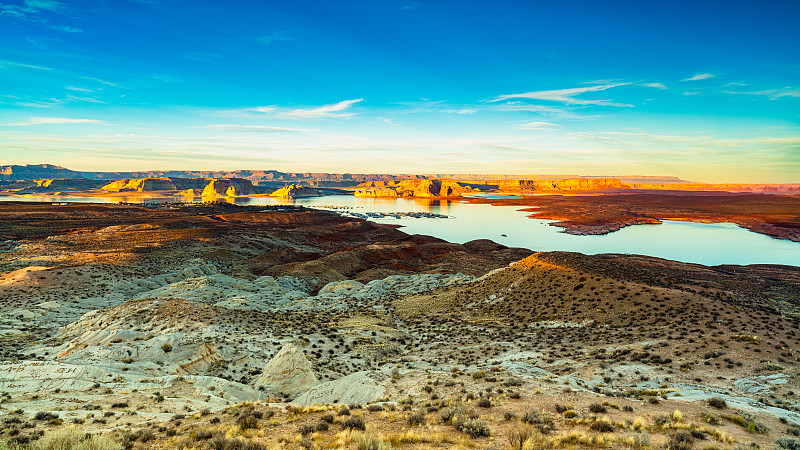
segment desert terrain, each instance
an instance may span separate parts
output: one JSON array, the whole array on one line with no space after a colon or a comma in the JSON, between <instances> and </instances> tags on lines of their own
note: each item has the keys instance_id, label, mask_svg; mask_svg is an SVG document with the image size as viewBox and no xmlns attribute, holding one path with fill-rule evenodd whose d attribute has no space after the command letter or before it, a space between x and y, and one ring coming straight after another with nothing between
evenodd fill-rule
<instances>
[{"instance_id":1,"label":"desert terrain","mask_svg":"<svg viewBox=\"0 0 800 450\"><path fill-rule=\"evenodd\" d=\"M57 448L63 441L98 448L376 448L767 448L796 445L800 427L800 362L800 268L789 266L704 266L633 255L588 255L509 248L487 240L456 244L326 212L289 206L245 207L222 203L172 205L54 204L5 202L0 204L0 439L9 447Z\"/></svg>"}]
</instances>

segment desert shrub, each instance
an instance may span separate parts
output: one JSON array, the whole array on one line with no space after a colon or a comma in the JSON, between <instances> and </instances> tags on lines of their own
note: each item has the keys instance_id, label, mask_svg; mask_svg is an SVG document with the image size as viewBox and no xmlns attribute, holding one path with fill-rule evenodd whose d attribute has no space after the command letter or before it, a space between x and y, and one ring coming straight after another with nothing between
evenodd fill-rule
<instances>
[{"instance_id":1,"label":"desert shrub","mask_svg":"<svg viewBox=\"0 0 800 450\"><path fill-rule=\"evenodd\" d=\"M418 426L425 425L426 421L425 414L422 412L412 413L408 418L408 424L411 426Z\"/></svg>"},{"instance_id":2,"label":"desert shrub","mask_svg":"<svg viewBox=\"0 0 800 450\"><path fill-rule=\"evenodd\" d=\"M305 436L310 434L316 431L316 428L314 424L304 424L298 430L301 435Z\"/></svg>"},{"instance_id":3,"label":"desert shrub","mask_svg":"<svg viewBox=\"0 0 800 450\"><path fill-rule=\"evenodd\" d=\"M155 434L150 430L135 430L137 431L125 432L122 437L122 444L124 448L132 448L134 442L138 441L144 443L156 439Z\"/></svg>"},{"instance_id":4,"label":"desert shrub","mask_svg":"<svg viewBox=\"0 0 800 450\"><path fill-rule=\"evenodd\" d=\"M382 405L378 404L371 404L367 406L367 410L373 412L383 411L384 409Z\"/></svg>"},{"instance_id":5,"label":"desert shrub","mask_svg":"<svg viewBox=\"0 0 800 450\"><path fill-rule=\"evenodd\" d=\"M593 413L604 413L608 412L606 407L602 405L597 403L594 403L589 406L589 411Z\"/></svg>"},{"instance_id":6,"label":"desert shrub","mask_svg":"<svg viewBox=\"0 0 800 450\"><path fill-rule=\"evenodd\" d=\"M363 418L359 416L351 416L342 421L343 428L350 429L365 430L366 426Z\"/></svg>"},{"instance_id":7,"label":"desert shrub","mask_svg":"<svg viewBox=\"0 0 800 450\"><path fill-rule=\"evenodd\" d=\"M651 448L650 435L645 431L626 437L625 442L628 448L637 449L647 449Z\"/></svg>"},{"instance_id":8,"label":"desert shrub","mask_svg":"<svg viewBox=\"0 0 800 450\"><path fill-rule=\"evenodd\" d=\"M691 449L694 438L689 430L681 429L671 434L668 442L666 447L670 450L687 450Z\"/></svg>"},{"instance_id":9,"label":"desert shrub","mask_svg":"<svg viewBox=\"0 0 800 450\"><path fill-rule=\"evenodd\" d=\"M242 440L234 438L227 438L222 435L217 435L210 441L209 446L211 450L267 450L266 445L248 440Z\"/></svg>"},{"instance_id":10,"label":"desert shrub","mask_svg":"<svg viewBox=\"0 0 800 450\"><path fill-rule=\"evenodd\" d=\"M37 450L121 450L122 446L107 437L99 435L89 435L75 428L66 428L47 435L38 441L34 447Z\"/></svg>"},{"instance_id":11,"label":"desert shrub","mask_svg":"<svg viewBox=\"0 0 800 450\"><path fill-rule=\"evenodd\" d=\"M112 403L111 407L114 408L125 408L129 407L129 404L126 402L115 402L117 403Z\"/></svg>"},{"instance_id":12,"label":"desert shrub","mask_svg":"<svg viewBox=\"0 0 800 450\"><path fill-rule=\"evenodd\" d=\"M530 427L519 427L517 428L510 428L507 432L507 438L511 447L516 450L528 450L545 449L551 447L549 440L543 435L536 430Z\"/></svg>"},{"instance_id":13,"label":"desert shrub","mask_svg":"<svg viewBox=\"0 0 800 450\"><path fill-rule=\"evenodd\" d=\"M746 428L747 426L747 421L742 416L735 414L723 414L722 417L728 420L733 423Z\"/></svg>"},{"instance_id":14,"label":"desert shrub","mask_svg":"<svg viewBox=\"0 0 800 450\"><path fill-rule=\"evenodd\" d=\"M374 436L365 434L360 436L356 438L355 442L355 446L357 450L389 450L392 448L391 444L380 439Z\"/></svg>"},{"instance_id":15,"label":"desert shrub","mask_svg":"<svg viewBox=\"0 0 800 450\"><path fill-rule=\"evenodd\" d=\"M171 352L173 349L172 345L168 343L164 343L161 347L162 351L166 352L164 353Z\"/></svg>"},{"instance_id":16,"label":"desert shrub","mask_svg":"<svg viewBox=\"0 0 800 450\"><path fill-rule=\"evenodd\" d=\"M550 417L546 415L534 408L529 408L526 409L521 417L521 421L534 426L537 430L543 434L547 434L553 431L555 428L554 420Z\"/></svg>"},{"instance_id":17,"label":"desert shrub","mask_svg":"<svg viewBox=\"0 0 800 450\"><path fill-rule=\"evenodd\" d=\"M795 439L787 438L780 438L776 440L776 449L795 450L800 450L800 441Z\"/></svg>"},{"instance_id":18,"label":"desert shrub","mask_svg":"<svg viewBox=\"0 0 800 450\"><path fill-rule=\"evenodd\" d=\"M458 430L474 438L481 437L489 437L491 434L491 429L488 422L476 416L471 417L469 416L456 416L453 420L453 426Z\"/></svg>"},{"instance_id":19,"label":"desert shrub","mask_svg":"<svg viewBox=\"0 0 800 450\"><path fill-rule=\"evenodd\" d=\"M463 408L459 407L449 407L441 410L440 413L440 417L443 423L447 424L451 424L453 418L457 415L464 413Z\"/></svg>"},{"instance_id":20,"label":"desert shrub","mask_svg":"<svg viewBox=\"0 0 800 450\"><path fill-rule=\"evenodd\" d=\"M44 411L39 411L34 415L33 419L36 420L45 421L54 420L59 418L59 415L55 413Z\"/></svg>"},{"instance_id":21,"label":"desert shrub","mask_svg":"<svg viewBox=\"0 0 800 450\"><path fill-rule=\"evenodd\" d=\"M708 398L708 402L709 406L719 409L723 409L727 407L725 400L719 397L713 397L709 399Z\"/></svg>"},{"instance_id":22,"label":"desert shrub","mask_svg":"<svg viewBox=\"0 0 800 450\"><path fill-rule=\"evenodd\" d=\"M326 422L321 420L315 424L315 431L319 431L320 432L327 431L329 428L329 424Z\"/></svg>"},{"instance_id":23,"label":"desert shrub","mask_svg":"<svg viewBox=\"0 0 800 450\"><path fill-rule=\"evenodd\" d=\"M237 424L242 430L258 428L259 419L256 414L246 413L241 415L237 420Z\"/></svg>"},{"instance_id":24,"label":"desert shrub","mask_svg":"<svg viewBox=\"0 0 800 450\"><path fill-rule=\"evenodd\" d=\"M333 414L329 413L324 415L320 418L320 420L329 424L331 424L334 422L334 418Z\"/></svg>"},{"instance_id":25,"label":"desert shrub","mask_svg":"<svg viewBox=\"0 0 800 450\"><path fill-rule=\"evenodd\" d=\"M664 414L660 414L654 417L654 421L657 425L662 427L670 423L671 423L672 419L670 415Z\"/></svg>"},{"instance_id":26,"label":"desert shrub","mask_svg":"<svg viewBox=\"0 0 800 450\"><path fill-rule=\"evenodd\" d=\"M605 420L600 420L593 423L590 427L590 429L596 431L604 433L613 432L615 428L613 424Z\"/></svg>"},{"instance_id":27,"label":"desert shrub","mask_svg":"<svg viewBox=\"0 0 800 450\"><path fill-rule=\"evenodd\" d=\"M492 405L491 401L487 398L483 397L477 402L477 406L479 407L486 408L490 408L493 406Z\"/></svg>"},{"instance_id":28,"label":"desert shrub","mask_svg":"<svg viewBox=\"0 0 800 450\"><path fill-rule=\"evenodd\" d=\"M769 433L770 429L769 427L753 420L748 422L747 428L748 432L752 433L765 434Z\"/></svg>"}]
</instances>

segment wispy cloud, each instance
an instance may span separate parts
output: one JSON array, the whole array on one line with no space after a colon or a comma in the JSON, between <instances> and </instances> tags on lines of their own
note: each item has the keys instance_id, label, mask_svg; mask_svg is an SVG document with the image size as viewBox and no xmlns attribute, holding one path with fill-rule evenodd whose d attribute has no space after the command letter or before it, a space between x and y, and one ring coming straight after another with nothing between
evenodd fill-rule
<instances>
[{"instance_id":1,"label":"wispy cloud","mask_svg":"<svg viewBox=\"0 0 800 450\"><path fill-rule=\"evenodd\" d=\"M152 78L162 82L172 84L181 83L184 81L180 78L172 75L164 74L155 74L151 75Z\"/></svg>"},{"instance_id":2,"label":"wispy cloud","mask_svg":"<svg viewBox=\"0 0 800 450\"><path fill-rule=\"evenodd\" d=\"M225 58L221 55L212 53L196 52L189 52L189 53L182 55L181 58L192 61L199 62L207 62L216 61Z\"/></svg>"},{"instance_id":3,"label":"wispy cloud","mask_svg":"<svg viewBox=\"0 0 800 450\"><path fill-rule=\"evenodd\" d=\"M66 101L73 102L80 102L100 104L106 104L107 102L102 101L93 97L79 96L68 94L65 99Z\"/></svg>"},{"instance_id":4,"label":"wispy cloud","mask_svg":"<svg viewBox=\"0 0 800 450\"><path fill-rule=\"evenodd\" d=\"M547 129L564 128L560 125L548 122L540 121L530 122L524 123L519 125L519 128L528 129Z\"/></svg>"},{"instance_id":5,"label":"wispy cloud","mask_svg":"<svg viewBox=\"0 0 800 450\"><path fill-rule=\"evenodd\" d=\"M710 73L698 73L689 78L682 80L685 81L696 81L709 79L715 77L715 75Z\"/></svg>"},{"instance_id":6,"label":"wispy cloud","mask_svg":"<svg viewBox=\"0 0 800 450\"><path fill-rule=\"evenodd\" d=\"M58 24L60 25L51 25L49 26L50 28L58 31L62 31L68 33L81 33L85 31L83 29L66 25Z\"/></svg>"},{"instance_id":7,"label":"wispy cloud","mask_svg":"<svg viewBox=\"0 0 800 450\"><path fill-rule=\"evenodd\" d=\"M667 89L667 85L666 87L663 83L640 83L641 86L654 88L661 89Z\"/></svg>"},{"instance_id":8,"label":"wispy cloud","mask_svg":"<svg viewBox=\"0 0 800 450\"><path fill-rule=\"evenodd\" d=\"M55 69L47 67L27 64L10 61L4 60L0 60L0 67L7 66L25 68L38 70L42 70L51 71Z\"/></svg>"},{"instance_id":9,"label":"wispy cloud","mask_svg":"<svg viewBox=\"0 0 800 450\"><path fill-rule=\"evenodd\" d=\"M549 101L563 103L569 105L591 105L614 106L633 106L629 105L619 104L609 100L593 100L582 98L577 98L582 94L592 92L598 92L617 87L632 84L630 83L613 83L577 88L539 91L534 91L517 94L502 95L489 100L491 102L505 101L512 99L523 99Z\"/></svg>"},{"instance_id":10,"label":"wispy cloud","mask_svg":"<svg viewBox=\"0 0 800 450\"><path fill-rule=\"evenodd\" d=\"M284 31L276 31L267 35L256 38L257 41L263 45L267 46L271 45L275 42L286 41L291 41L296 39Z\"/></svg>"},{"instance_id":11,"label":"wispy cloud","mask_svg":"<svg viewBox=\"0 0 800 450\"><path fill-rule=\"evenodd\" d=\"M83 32L82 29L67 25L61 24L53 24L46 15L54 13L64 16L70 16L74 15L71 9L64 4L54 0L25 0L20 4L0 3L0 16L4 16L23 21L29 21L34 23L38 23L54 30L70 33L76 33Z\"/></svg>"},{"instance_id":12,"label":"wispy cloud","mask_svg":"<svg viewBox=\"0 0 800 450\"><path fill-rule=\"evenodd\" d=\"M495 110L502 111L510 111L515 112L519 111L536 113L545 116L564 119L592 118L592 116L580 115L577 114L564 108L524 103L519 101L511 101L505 103L493 105Z\"/></svg>"},{"instance_id":13,"label":"wispy cloud","mask_svg":"<svg viewBox=\"0 0 800 450\"><path fill-rule=\"evenodd\" d=\"M464 107L466 108L453 109L449 109L443 110L443 112L451 114L463 114L470 115L475 113L478 112L478 108Z\"/></svg>"},{"instance_id":14,"label":"wispy cloud","mask_svg":"<svg viewBox=\"0 0 800 450\"><path fill-rule=\"evenodd\" d=\"M80 78L96 82L110 86L117 87L121 87L119 84L105 80L97 78L85 76Z\"/></svg>"},{"instance_id":15,"label":"wispy cloud","mask_svg":"<svg viewBox=\"0 0 800 450\"><path fill-rule=\"evenodd\" d=\"M218 129L230 131L255 132L269 133L282 132L311 132L316 130L280 127L268 126L235 125L233 124L217 124L213 125L202 126L198 128L205 128Z\"/></svg>"},{"instance_id":16,"label":"wispy cloud","mask_svg":"<svg viewBox=\"0 0 800 450\"><path fill-rule=\"evenodd\" d=\"M25 126L51 124L105 124L106 122L101 120L89 119L63 118L61 117L30 117L27 121L18 123L7 124L13 126Z\"/></svg>"},{"instance_id":17,"label":"wispy cloud","mask_svg":"<svg viewBox=\"0 0 800 450\"><path fill-rule=\"evenodd\" d=\"M89 93L94 92L93 90L85 88L73 86L66 86L65 89L75 91Z\"/></svg>"},{"instance_id":18,"label":"wispy cloud","mask_svg":"<svg viewBox=\"0 0 800 450\"><path fill-rule=\"evenodd\" d=\"M333 104L316 107L307 108L287 109L281 108L274 106L268 106L253 108L252 111L267 113L281 118L300 119L331 118L346 118L357 114L353 112L344 112L352 106L364 100L362 97L358 99L346 100Z\"/></svg>"},{"instance_id":19,"label":"wispy cloud","mask_svg":"<svg viewBox=\"0 0 800 450\"><path fill-rule=\"evenodd\" d=\"M66 10L65 5L57 1L51 0L24 0L24 4L25 4L28 10L38 11L43 10L62 13Z\"/></svg>"},{"instance_id":20,"label":"wispy cloud","mask_svg":"<svg viewBox=\"0 0 800 450\"><path fill-rule=\"evenodd\" d=\"M795 98L800 98L800 89L791 87L784 87L784 88L756 91L752 92L742 91L722 91L723 93L732 94L742 94L749 95L766 96L773 100L784 97Z\"/></svg>"}]
</instances>

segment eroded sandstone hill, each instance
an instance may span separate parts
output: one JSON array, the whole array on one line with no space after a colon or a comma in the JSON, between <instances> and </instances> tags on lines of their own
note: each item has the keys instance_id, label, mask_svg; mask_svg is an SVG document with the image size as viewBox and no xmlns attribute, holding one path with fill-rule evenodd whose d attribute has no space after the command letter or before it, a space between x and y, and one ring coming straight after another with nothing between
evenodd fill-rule
<instances>
[{"instance_id":1,"label":"eroded sandstone hill","mask_svg":"<svg viewBox=\"0 0 800 450\"><path fill-rule=\"evenodd\" d=\"M731 448L739 444L770 445L800 421L798 362L800 343L800 268L785 266L704 266L631 255L587 255L508 248L487 240L456 244L425 236L410 236L397 229L312 210L225 205L151 206L0 203L0 392L4 393L0 419L13 433L0 439L34 439L70 423L92 433L104 432L132 448L242 448L243 444L341 448L366 436L337 434L360 417L368 435L401 447L419 445L506 448L509 432L533 426L544 448L569 446L660 447L676 442ZM328 428L315 426L329 410L333 415ZM419 437L395 438L391 435L409 431ZM238 418L254 416L252 425Z\"/></svg>"},{"instance_id":2,"label":"eroded sandstone hill","mask_svg":"<svg viewBox=\"0 0 800 450\"><path fill-rule=\"evenodd\" d=\"M401 181L372 181L360 184L359 189L355 191L355 196L366 197L457 197L466 192L472 192L471 188L464 186L453 180L403 180Z\"/></svg>"}]
</instances>

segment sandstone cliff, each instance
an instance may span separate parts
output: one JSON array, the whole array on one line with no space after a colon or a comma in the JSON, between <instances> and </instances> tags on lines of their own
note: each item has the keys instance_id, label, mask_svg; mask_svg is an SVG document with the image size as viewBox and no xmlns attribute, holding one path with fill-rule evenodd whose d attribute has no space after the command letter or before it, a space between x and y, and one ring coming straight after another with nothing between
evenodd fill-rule
<instances>
[{"instance_id":1,"label":"sandstone cliff","mask_svg":"<svg viewBox=\"0 0 800 450\"><path fill-rule=\"evenodd\" d=\"M234 196L255 194L256 192L255 188L249 180L238 178L232 178L228 179L211 179L202 192L201 197L230 197Z\"/></svg>"},{"instance_id":2,"label":"sandstone cliff","mask_svg":"<svg viewBox=\"0 0 800 450\"><path fill-rule=\"evenodd\" d=\"M612 189L623 189L629 187L616 178L569 178L565 179L523 180L492 180L480 183L487 188L492 188L503 191L528 192L551 191L590 191Z\"/></svg>"},{"instance_id":3,"label":"sandstone cliff","mask_svg":"<svg viewBox=\"0 0 800 450\"><path fill-rule=\"evenodd\" d=\"M0 166L0 180L28 180L54 178L82 178L81 173L63 167L47 164L31 165L16 165Z\"/></svg>"},{"instance_id":4,"label":"sandstone cliff","mask_svg":"<svg viewBox=\"0 0 800 450\"><path fill-rule=\"evenodd\" d=\"M289 185L278 189L270 194L271 197L288 198L296 198L313 197L325 195L323 191L319 189L316 189L306 186L294 184Z\"/></svg>"},{"instance_id":5,"label":"sandstone cliff","mask_svg":"<svg viewBox=\"0 0 800 450\"><path fill-rule=\"evenodd\" d=\"M363 189L360 189L355 192L355 196L366 197L456 197L472 190L468 187L460 184L452 180L403 180L398 182L394 181L376 181L368 182L358 186Z\"/></svg>"},{"instance_id":6,"label":"sandstone cliff","mask_svg":"<svg viewBox=\"0 0 800 450\"><path fill-rule=\"evenodd\" d=\"M718 191L731 192L754 193L770 193L793 194L800 194L800 184L716 184L696 183L674 184L643 184L633 184L632 188L643 190L667 190L690 191Z\"/></svg>"},{"instance_id":7,"label":"sandstone cliff","mask_svg":"<svg viewBox=\"0 0 800 450\"><path fill-rule=\"evenodd\" d=\"M41 179L26 181L19 181L3 186L3 189L12 192L21 194L28 193L47 193L76 191L96 189L102 186L106 180L92 180L71 178L67 179L60 179Z\"/></svg>"}]
</instances>

